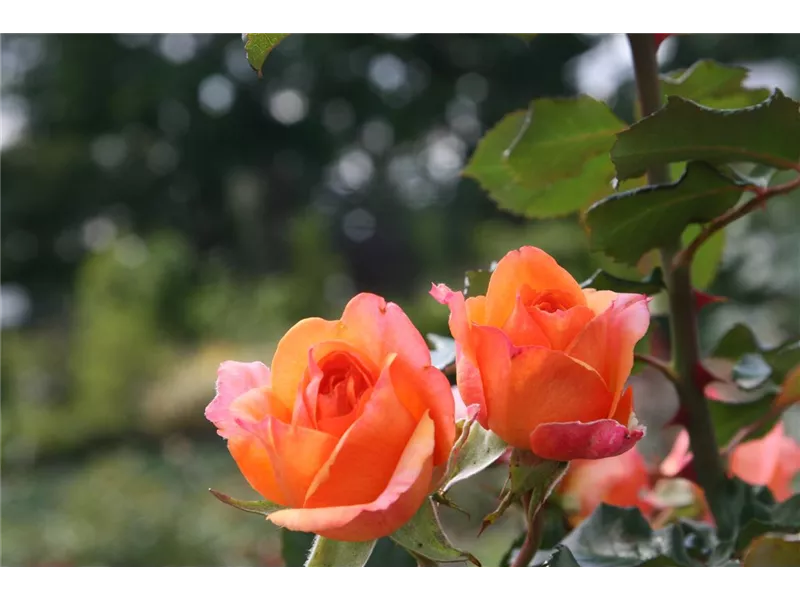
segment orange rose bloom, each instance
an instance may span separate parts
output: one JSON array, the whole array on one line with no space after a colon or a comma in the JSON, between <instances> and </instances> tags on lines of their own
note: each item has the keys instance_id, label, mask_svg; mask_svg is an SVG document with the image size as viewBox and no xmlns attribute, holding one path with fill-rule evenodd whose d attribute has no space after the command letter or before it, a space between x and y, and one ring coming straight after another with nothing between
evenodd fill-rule
<instances>
[{"instance_id":1,"label":"orange rose bloom","mask_svg":"<svg viewBox=\"0 0 800 600\"><path fill-rule=\"evenodd\" d=\"M596 459L620 454L630 449L643 434L632 414L632 388L623 389L633 365L633 346L644 336L650 322L646 296L584 289L544 251L529 246L507 253L492 273L486 295L467 298L443 285L433 285L432 296L450 308L450 329L457 343L457 384L465 405L479 405L478 421L514 447L528 449L540 457L553 460Z\"/></svg>"},{"instance_id":2,"label":"orange rose bloom","mask_svg":"<svg viewBox=\"0 0 800 600\"><path fill-rule=\"evenodd\" d=\"M206 417L216 425L245 478L263 497L286 508L273 513L267 519L288 529L306 531L340 541L367 541L391 534L411 518L442 476L455 436L453 395L446 377L430 363L430 352L421 335L398 306L372 294L360 294L350 301L339 321L308 318L294 325L279 342L270 369L261 363L224 362L219 369L216 396L206 409Z\"/></svg>"}]
</instances>

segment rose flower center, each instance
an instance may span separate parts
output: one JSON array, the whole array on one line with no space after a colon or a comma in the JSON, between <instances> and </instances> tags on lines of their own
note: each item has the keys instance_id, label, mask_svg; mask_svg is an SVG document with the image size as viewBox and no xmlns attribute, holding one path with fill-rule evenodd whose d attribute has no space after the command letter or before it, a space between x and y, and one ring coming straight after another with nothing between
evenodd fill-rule
<instances>
[{"instance_id":1,"label":"rose flower center","mask_svg":"<svg viewBox=\"0 0 800 600\"><path fill-rule=\"evenodd\" d=\"M318 364L323 373L318 392L316 419L321 420L349 415L358 405L363 394L373 387L374 379L369 370L353 355L343 352L334 352L324 357Z\"/></svg>"},{"instance_id":2,"label":"rose flower center","mask_svg":"<svg viewBox=\"0 0 800 600\"><path fill-rule=\"evenodd\" d=\"M575 304L569 294L560 290L531 290L528 288L523 295L523 303L528 311L535 309L546 312L551 313L558 311L564 311L570 309Z\"/></svg>"}]
</instances>

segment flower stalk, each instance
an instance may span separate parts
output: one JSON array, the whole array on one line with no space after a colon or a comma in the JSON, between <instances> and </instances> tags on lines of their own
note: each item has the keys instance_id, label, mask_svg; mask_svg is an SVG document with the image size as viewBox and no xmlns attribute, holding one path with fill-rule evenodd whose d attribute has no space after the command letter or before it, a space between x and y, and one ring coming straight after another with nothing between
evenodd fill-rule
<instances>
[{"instance_id":1,"label":"flower stalk","mask_svg":"<svg viewBox=\"0 0 800 600\"><path fill-rule=\"evenodd\" d=\"M675 384L681 408L687 416L686 425L694 458L694 464L698 482L704 490L713 514L719 516L721 493L726 480L720 457L709 409L703 392L695 377L700 360L698 342L696 318L690 276L690 264L683 262L675 263L675 257L680 251L680 240L675 240L672 245L659 249L669 302L670 314L672 360L675 376ZM628 34L633 60L638 95L642 115L646 116L661 108L662 100L658 72L655 37L651 34ZM647 171L649 184L663 184L671 182L667 164L654 166Z\"/></svg>"}]
</instances>

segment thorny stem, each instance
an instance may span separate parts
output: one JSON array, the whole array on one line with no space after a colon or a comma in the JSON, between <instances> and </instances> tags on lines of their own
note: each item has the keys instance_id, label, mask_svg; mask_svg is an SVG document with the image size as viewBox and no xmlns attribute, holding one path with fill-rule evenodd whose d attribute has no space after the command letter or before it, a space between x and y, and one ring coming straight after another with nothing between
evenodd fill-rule
<instances>
[{"instance_id":1,"label":"thorny stem","mask_svg":"<svg viewBox=\"0 0 800 600\"><path fill-rule=\"evenodd\" d=\"M511 565L513 567L525 567L529 566L535 555L541 542L543 522L543 512L540 505L533 515L530 514L532 495L529 491L522 497L522 504L526 518L527 532L523 543L519 551Z\"/></svg>"},{"instance_id":2,"label":"thorny stem","mask_svg":"<svg viewBox=\"0 0 800 600\"><path fill-rule=\"evenodd\" d=\"M789 193L800 188L800 176L788 182L770 187L765 188L753 186L745 187L746 190L755 193L754 197L741 205L730 210L710 222L690 244L676 255L673 260L673 269L678 269L689 265L693 257L700 247L714 234L728 225L758 208L763 206L767 200L775 196ZM800 165L797 165L796 170L800 171Z\"/></svg>"},{"instance_id":3,"label":"thorny stem","mask_svg":"<svg viewBox=\"0 0 800 600\"><path fill-rule=\"evenodd\" d=\"M713 514L719 517L721 491L726 480L706 399L696 382L695 375L699 360L696 320L690 277L689 264L674 265L674 258L680 249L680 240L676 239L670 246L661 248L660 253L669 302L670 312L672 359L676 376L675 383L681 406L687 416L686 427L690 436L690 441L698 482L704 490ZM637 88L642 114L646 116L661 108L661 99L655 41L652 34L628 34L630 45L632 51ZM667 165L659 165L648 170L648 183L653 184L664 184L670 181Z\"/></svg>"}]
</instances>

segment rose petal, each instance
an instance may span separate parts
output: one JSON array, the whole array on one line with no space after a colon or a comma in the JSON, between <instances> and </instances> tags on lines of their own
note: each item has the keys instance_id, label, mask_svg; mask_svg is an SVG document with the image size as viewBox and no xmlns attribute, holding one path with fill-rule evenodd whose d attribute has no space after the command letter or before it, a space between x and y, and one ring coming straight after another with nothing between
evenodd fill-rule
<instances>
[{"instance_id":1,"label":"rose petal","mask_svg":"<svg viewBox=\"0 0 800 600\"><path fill-rule=\"evenodd\" d=\"M430 295L441 304L447 305L450 311L449 326L451 333L456 341L462 349L472 356L472 348L469 336L471 326L463 293L450 290L445 284L432 284Z\"/></svg>"},{"instance_id":2,"label":"rose petal","mask_svg":"<svg viewBox=\"0 0 800 600\"><path fill-rule=\"evenodd\" d=\"M517 297L513 310L511 314L504 324L502 328L511 342L516 346L541 346L547 348L551 348L551 342L540 323L525 306L523 294L519 293Z\"/></svg>"},{"instance_id":3,"label":"rose petal","mask_svg":"<svg viewBox=\"0 0 800 600\"><path fill-rule=\"evenodd\" d=\"M287 331L276 347L272 362L272 388L276 395L287 407L291 411L294 407L309 362L309 350L318 343L328 340L345 339L347 330L337 321L329 321L316 317L301 320Z\"/></svg>"},{"instance_id":4,"label":"rose petal","mask_svg":"<svg viewBox=\"0 0 800 600\"><path fill-rule=\"evenodd\" d=\"M288 424L273 417L269 417L263 421L255 424L240 422L240 426L247 429L263 443L276 482L285 500L284 504L291 506L302 506L311 482L331 455L337 444L337 438L320 431ZM248 480L257 479L258 475L256 471L265 465L261 463L246 464L247 472L240 464L240 468Z\"/></svg>"},{"instance_id":5,"label":"rose petal","mask_svg":"<svg viewBox=\"0 0 800 600\"><path fill-rule=\"evenodd\" d=\"M342 437L310 485L303 506L309 508L363 504L375 500L387 486L405 448L415 429L417 422L398 398L393 387L390 364L382 373L362 414Z\"/></svg>"},{"instance_id":6,"label":"rose petal","mask_svg":"<svg viewBox=\"0 0 800 600\"><path fill-rule=\"evenodd\" d=\"M533 453L542 458L551 460L566 461L577 459L600 459L619 455L631 449L638 440L642 438L645 432L643 428L630 430L626 427L610 419L603 419L591 422L551 423L541 424L530 434L530 448Z\"/></svg>"},{"instance_id":7,"label":"rose petal","mask_svg":"<svg viewBox=\"0 0 800 600\"><path fill-rule=\"evenodd\" d=\"M429 415L425 415L420 421L407 445L387 487L377 499L367 504L322 508L285 509L271 514L268 519L277 525L292 530L313 532L326 538L344 541L366 541L389 535L410 520L430 491L435 427Z\"/></svg>"},{"instance_id":8,"label":"rose petal","mask_svg":"<svg viewBox=\"0 0 800 600\"><path fill-rule=\"evenodd\" d=\"M236 427L229 410L231 403L237 398L251 389L270 385L270 370L262 362L252 362L248 363L232 361L224 361L218 369L216 387L216 394L205 410L205 417L216 425L221 436L226 438L235 433Z\"/></svg>"},{"instance_id":9,"label":"rose petal","mask_svg":"<svg viewBox=\"0 0 800 600\"><path fill-rule=\"evenodd\" d=\"M538 347L514 348L502 332L492 327L475 327L473 335L478 336L478 365L483 383L488 413L488 427L513 447L528 448L530 433L541 423L564 422L579 420L590 421L607 417L612 403L612 397L599 375L589 367L560 352Z\"/></svg>"},{"instance_id":10,"label":"rose petal","mask_svg":"<svg viewBox=\"0 0 800 600\"><path fill-rule=\"evenodd\" d=\"M401 308L397 305L373 294L361 293L354 297L345 308L341 320L354 338L354 344L370 356L375 364L381 365L390 354L397 354L410 364L419 368L430 365L430 351L422 336Z\"/></svg>"},{"instance_id":11,"label":"rose petal","mask_svg":"<svg viewBox=\"0 0 800 600\"><path fill-rule=\"evenodd\" d=\"M467 355L461 351L457 344L456 373L456 377L457 387L463 403L468 407L477 407L478 421L484 428L488 428L488 414L481 374L477 367Z\"/></svg>"},{"instance_id":12,"label":"rose petal","mask_svg":"<svg viewBox=\"0 0 800 600\"><path fill-rule=\"evenodd\" d=\"M760 486L766 486L771 480L781 458L781 443L783 436L783 425L779 422L767 435L760 439L753 440L739 444L732 453L730 461L730 471L735 475L751 485Z\"/></svg>"},{"instance_id":13,"label":"rose petal","mask_svg":"<svg viewBox=\"0 0 800 600\"><path fill-rule=\"evenodd\" d=\"M674 441L671 451L662 462L659 469L660 473L666 477L674 477L681 473L684 469L692 460L692 455L690 451L690 440L688 432L684 429L681 429Z\"/></svg>"},{"instance_id":14,"label":"rose petal","mask_svg":"<svg viewBox=\"0 0 800 600\"><path fill-rule=\"evenodd\" d=\"M455 406L450 384L445 375L433 366L415 368L404 361L400 356L391 363L389 369L395 394L410 413L416 422L428 411L435 424L436 440L434 455L434 467L447 462L455 439Z\"/></svg>"},{"instance_id":15,"label":"rose petal","mask_svg":"<svg viewBox=\"0 0 800 600\"><path fill-rule=\"evenodd\" d=\"M568 349L567 353L593 367L602 377L615 397L619 397L633 366L633 353L635 345L645 334L649 326L650 318L646 296L631 294L619 294L608 309L591 321Z\"/></svg>"},{"instance_id":16,"label":"rose petal","mask_svg":"<svg viewBox=\"0 0 800 600\"><path fill-rule=\"evenodd\" d=\"M795 478L800 470L800 446L795 439L785 435L781 441L780 457L773 477L768 486L773 495L778 502L783 502L792 496L795 492L793 483Z\"/></svg>"},{"instance_id":17,"label":"rose petal","mask_svg":"<svg viewBox=\"0 0 800 600\"><path fill-rule=\"evenodd\" d=\"M266 499L281 505L287 505L289 501L277 481L267 450L262 441L254 436L237 436L229 440L228 447L230 452L242 474L254 490Z\"/></svg>"},{"instance_id":18,"label":"rose petal","mask_svg":"<svg viewBox=\"0 0 800 600\"><path fill-rule=\"evenodd\" d=\"M585 298L577 281L549 255L538 248L528 246L508 252L499 262L491 276L486 296L486 324L501 328L513 311L517 296L517 292L524 284L534 290L559 290L567 293L572 305L585 305Z\"/></svg>"},{"instance_id":19,"label":"rose petal","mask_svg":"<svg viewBox=\"0 0 800 600\"><path fill-rule=\"evenodd\" d=\"M600 503L623 507L637 506L644 509L647 505L642 501L641 492L649 488L649 478L647 466L643 458L635 447L617 456L597 460L573 460L559 487L560 492L577 500L579 507L578 512L582 518L589 516Z\"/></svg>"}]
</instances>

